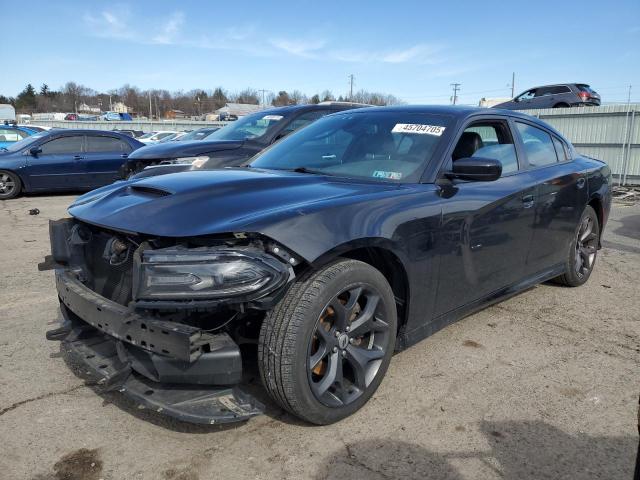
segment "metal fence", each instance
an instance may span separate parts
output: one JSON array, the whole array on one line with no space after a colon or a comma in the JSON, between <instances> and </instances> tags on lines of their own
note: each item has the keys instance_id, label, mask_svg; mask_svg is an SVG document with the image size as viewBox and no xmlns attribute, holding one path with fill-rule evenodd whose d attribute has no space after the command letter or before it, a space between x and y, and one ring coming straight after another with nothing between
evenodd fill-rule
<instances>
[{"instance_id":1,"label":"metal fence","mask_svg":"<svg viewBox=\"0 0 640 480\"><path fill-rule=\"evenodd\" d=\"M522 112L537 117L550 124L569 139L580 153L592 157L605 161L610 167L614 176L615 183L621 185L630 184L639 185L640 179L640 104L633 104L609 105L594 107L528 110Z\"/></svg>"},{"instance_id":2,"label":"metal fence","mask_svg":"<svg viewBox=\"0 0 640 480\"><path fill-rule=\"evenodd\" d=\"M222 127L229 123L225 121L217 121L213 122L199 121L168 120L158 121L141 120L127 121L75 121L53 120L32 120L31 124L59 128L75 128L80 129L103 130L126 129L140 130L146 133L160 130L177 131L194 130L200 128L212 126L215 127Z\"/></svg>"}]
</instances>

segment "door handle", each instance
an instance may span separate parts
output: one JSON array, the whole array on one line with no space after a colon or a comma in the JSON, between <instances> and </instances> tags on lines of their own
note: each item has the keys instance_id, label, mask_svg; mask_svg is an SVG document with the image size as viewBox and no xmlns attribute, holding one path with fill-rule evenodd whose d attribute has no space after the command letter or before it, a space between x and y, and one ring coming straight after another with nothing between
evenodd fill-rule
<instances>
[{"instance_id":1,"label":"door handle","mask_svg":"<svg viewBox=\"0 0 640 480\"><path fill-rule=\"evenodd\" d=\"M578 189L582 189L585 186L586 182L585 178L579 178L576 185Z\"/></svg>"},{"instance_id":2,"label":"door handle","mask_svg":"<svg viewBox=\"0 0 640 480\"><path fill-rule=\"evenodd\" d=\"M80 155L74 155L73 159L74 158L75 160L79 160L84 158Z\"/></svg>"},{"instance_id":3,"label":"door handle","mask_svg":"<svg viewBox=\"0 0 640 480\"><path fill-rule=\"evenodd\" d=\"M121 154L120 157L123 158L128 158L128 154L124 153L126 154Z\"/></svg>"},{"instance_id":4,"label":"door handle","mask_svg":"<svg viewBox=\"0 0 640 480\"><path fill-rule=\"evenodd\" d=\"M522 201L524 205L524 208L530 208L534 203L534 196L530 194L522 197Z\"/></svg>"}]
</instances>

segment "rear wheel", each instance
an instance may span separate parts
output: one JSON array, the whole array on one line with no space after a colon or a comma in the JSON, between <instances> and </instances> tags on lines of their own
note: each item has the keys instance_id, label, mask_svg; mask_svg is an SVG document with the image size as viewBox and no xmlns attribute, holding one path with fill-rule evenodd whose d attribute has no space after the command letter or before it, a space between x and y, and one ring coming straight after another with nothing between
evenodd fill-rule
<instances>
[{"instance_id":1,"label":"rear wheel","mask_svg":"<svg viewBox=\"0 0 640 480\"><path fill-rule=\"evenodd\" d=\"M350 415L364 405L377 389L388 367L395 345L397 317L393 292L382 274L368 264L354 260L342 260L298 280L275 309L268 313L261 327L259 343L259 364L263 383L273 399L285 409L307 421L317 424L330 424Z\"/></svg>"},{"instance_id":2,"label":"rear wheel","mask_svg":"<svg viewBox=\"0 0 640 480\"><path fill-rule=\"evenodd\" d=\"M11 172L5 171L0 171L0 200L4 200L14 198L20 194L22 187L21 181L17 175Z\"/></svg>"},{"instance_id":3,"label":"rear wheel","mask_svg":"<svg viewBox=\"0 0 640 480\"><path fill-rule=\"evenodd\" d=\"M582 215L573 240L569 248L566 263L566 273L556 278L557 282L572 287L583 285L589 278L594 268L600 237L600 229L597 215L595 211L591 206L587 206Z\"/></svg>"}]
</instances>

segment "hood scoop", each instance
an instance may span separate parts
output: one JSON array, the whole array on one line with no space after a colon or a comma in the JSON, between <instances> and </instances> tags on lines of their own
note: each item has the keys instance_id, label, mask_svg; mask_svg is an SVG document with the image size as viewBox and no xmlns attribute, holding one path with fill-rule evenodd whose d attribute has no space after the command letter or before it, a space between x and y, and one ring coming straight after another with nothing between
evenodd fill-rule
<instances>
[{"instance_id":1,"label":"hood scoop","mask_svg":"<svg viewBox=\"0 0 640 480\"><path fill-rule=\"evenodd\" d=\"M128 187L130 193L153 197L160 197L169 196L173 194L174 192L160 188L151 186L139 185L132 185Z\"/></svg>"}]
</instances>

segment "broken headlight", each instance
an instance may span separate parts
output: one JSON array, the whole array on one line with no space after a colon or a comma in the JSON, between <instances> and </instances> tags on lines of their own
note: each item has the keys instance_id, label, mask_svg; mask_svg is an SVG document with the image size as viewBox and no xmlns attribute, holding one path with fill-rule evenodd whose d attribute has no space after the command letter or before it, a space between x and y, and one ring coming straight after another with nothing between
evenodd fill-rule
<instances>
[{"instance_id":1,"label":"broken headlight","mask_svg":"<svg viewBox=\"0 0 640 480\"><path fill-rule=\"evenodd\" d=\"M272 256L258 249L192 248L171 247L169 248L143 251L136 260L136 280L134 286L134 298L141 300L184 300L215 299L240 296L261 297L282 285L288 281L290 268Z\"/></svg>"}]
</instances>

